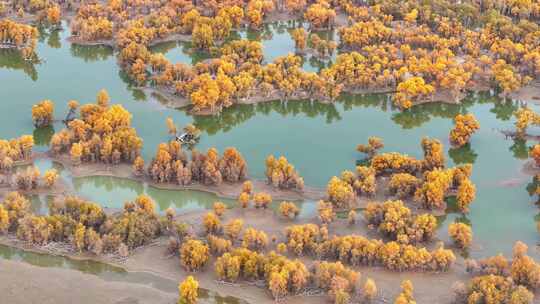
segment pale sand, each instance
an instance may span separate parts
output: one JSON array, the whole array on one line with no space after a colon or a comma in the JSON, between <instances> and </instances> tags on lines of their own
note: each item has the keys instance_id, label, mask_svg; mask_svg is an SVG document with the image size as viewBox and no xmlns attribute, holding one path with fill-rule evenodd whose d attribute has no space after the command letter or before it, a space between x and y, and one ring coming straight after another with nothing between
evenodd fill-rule
<instances>
[{"instance_id":1,"label":"pale sand","mask_svg":"<svg viewBox=\"0 0 540 304\"><path fill-rule=\"evenodd\" d=\"M54 304L134 304L138 303L167 304L175 303L177 294L166 293L151 287L139 284L106 281L96 276L73 270L56 268L44 268L30 265L23 262L11 261L0 259L0 292L2 296L1 303L12 304L31 304L36 303L45 304L49 303Z\"/></svg>"}]
</instances>

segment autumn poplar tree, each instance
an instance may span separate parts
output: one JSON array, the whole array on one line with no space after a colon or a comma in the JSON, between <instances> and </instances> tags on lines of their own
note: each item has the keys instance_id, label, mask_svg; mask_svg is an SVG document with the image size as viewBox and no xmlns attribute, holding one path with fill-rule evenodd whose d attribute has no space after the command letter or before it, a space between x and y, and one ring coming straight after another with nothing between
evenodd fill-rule
<instances>
[{"instance_id":1,"label":"autumn poplar tree","mask_svg":"<svg viewBox=\"0 0 540 304\"><path fill-rule=\"evenodd\" d=\"M463 115L459 113L454 119L454 124L455 124L454 128L450 131L450 141L454 146L460 147L468 143L472 134L478 130L480 126L478 121L476 119L473 114L467 114Z\"/></svg>"},{"instance_id":2,"label":"autumn poplar tree","mask_svg":"<svg viewBox=\"0 0 540 304\"><path fill-rule=\"evenodd\" d=\"M180 283L178 287L179 289L179 298L177 304L196 304L198 297L198 290L199 284L197 280L192 276L188 276L184 281Z\"/></svg>"}]
</instances>

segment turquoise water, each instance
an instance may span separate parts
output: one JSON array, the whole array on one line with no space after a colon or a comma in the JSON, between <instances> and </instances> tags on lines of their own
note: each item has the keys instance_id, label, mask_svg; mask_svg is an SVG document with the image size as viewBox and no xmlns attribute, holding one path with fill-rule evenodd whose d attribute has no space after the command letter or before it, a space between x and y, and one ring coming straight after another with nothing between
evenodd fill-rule
<instances>
[{"instance_id":1,"label":"turquoise water","mask_svg":"<svg viewBox=\"0 0 540 304\"><path fill-rule=\"evenodd\" d=\"M36 49L43 63L31 66L17 60L13 54L0 53L0 78L6 84L0 92L0 115L3 124L0 130L0 136L5 138L34 133L41 145L37 149L46 150L46 143L53 129L34 131L31 121L30 109L33 104L47 97L56 103L56 116L61 119L66 112L66 101L76 99L84 103L93 101L98 90L105 88L111 97L112 102L121 103L133 114L133 123L144 140L143 156L149 161L158 143L169 140L165 123L166 117L172 117L179 126L192 122L204 131L198 148L204 150L215 145L221 152L230 145L238 148L248 162L251 177L264 179L264 161L268 154L285 155L296 167L309 186L324 187L329 179L343 170L352 168L361 155L355 151L356 144L366 142L369 136L379 136L385 140L385 151L399 151L421 158L420 140L424 136L439 138L448 149L448 133L452 126L452 118L459 113L473 112L481 124L481 129L474 135L470 147L457 150L447 150L449 165L466 162L474 162L473 180L477 187L477 198L466 218L472 224L475 237L476 254L510 253L513 242L523 240L532 247L539 240L534 217L539 212L524 188L531 178L521 175L520 170L526 158L527 142L516 143L503 137L497 130L513 128L514 120L511 113L520 106L517 102L500 100L487 94L471 96L461 105L430 104L416 107L406 113L393 110L390 98L384 95L345 96L333 105L314 102L274 102L255 105L233 106L214 116L194 117L181 110L167 109L155 98L132 88L118 68L113 52L105 47L87 47L73 46L66 42L67 31L50 36L44 36ZM74 179L73 184L80 192L106 205L119 206L139 193L146 192L157 198L160 209L173 206L183 210L192 210L208 206L216 199L210 195L187 191L159 191L151 187L113 178ZM276 25L267 27L259 38L248 32L238 34L253 39L263 39L266 61L294 50L285 28ZM165 51L167 57L190 64L196 61L185 44L174 44L155 47L153 51ZM450 214L443 223L441 233L458 215ZM313 211L313 204L308 202L305 209ZM55 124L56 131L61 128L61 124Z\"/></svg>"}]
</instances>

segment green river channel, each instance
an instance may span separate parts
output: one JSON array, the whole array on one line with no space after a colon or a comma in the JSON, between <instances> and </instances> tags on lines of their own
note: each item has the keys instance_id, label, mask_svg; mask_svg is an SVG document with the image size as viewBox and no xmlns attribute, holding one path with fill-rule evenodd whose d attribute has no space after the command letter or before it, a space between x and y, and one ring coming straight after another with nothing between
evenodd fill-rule
<instances>
[{"instance_id":1,"label":"green river channel","mask_svg":"<svg viewBox=\"0 0 540 304\"><path fill-rule=\"evenodd\" d=\"M499 131L513 129L514 118L512 114L521 104L516 101L499 99L488 93L470 96L460 105L432 104L418 106L404 113L393 109L390 96L384 95L343 96L334 105L315 102L278 101L254 105L240 105L225 109L220 115L197 117L180 110L166 108L156 96L150 96L132 87L118 67L112 48L98 46L78 46L66 42L70 31L43 32L36 50L41 61L38 65L26 62L9 50L0 50L0 79L3 86L0 95L1 138L17 137L23 134L34 134L38 151L45 151L53 132L64 127L58 122L53 128L34 130L31 120L31 106L45 98L55 101L55 116L60 119L67 113L67 100L74 99L82 103L93 102L99 89L107 89L113 103L120 103L133 114L133 125L144 140L143 156L150 161L158 144L170 140L164 120L171 116L178 125L193 123L204 132L197 148L203 150L214 146L221 151L230 146L236 147L247 160L251 178L264 179L264 161L269 154L284 155L298 170L309 186L325 187L328 179L346 169L351 170L363 156L355 150L357 143L366 143L369 135L384 138L385 151L396 151L422 158L420 141L423 136L439 138L445 145L449 165L474 163L472 181L477 185L477 195L469 214L462 215L454 211L451 203L446 215L441 217L439 235L445 236L449 224L455 221L466 221L472 225L474 234L473 256L485 256L500 253L510 256L514 241L521 240L534 248L540 239L535 222L540 219L538 208L526 188L533 178L522 173L528 149L534 143L506 139ZM217 197L204 192L162 190L130 180L108 177L71 178L69 172L63 169L62 174L80 195L109 207L118 208L139 194L146 193L154 199L161 211L172 206L181 212L210 208ZM42 266L73 268L112 280L126 280L152 284L176 291L177 282L161 282L162 278L140 273L129 273L100 263L74 261L58 257L28 253L6 247L0 247L0 258L21 260ZM294 50L294 44L287 31L297 23L268 25L262 33L238 32L235 37L262 40L266 62ZM470 145L460 149L449 149L448 134L453 125L452 119L457 113L474 113L482 127L473 137ZM192 64L208 57L198 54L193 54L188 43L165 43L152 48L156 52L163 52L171 61ZM34 210L43 213L47 211L47 196L31 197ZM316 213L315 202L301 202L302 216L312 216ZM310 58L305 58L304 69L316 71L326 64ZM42 171L54 165L50 161L40 160L36 164ZM530 250L530 254L538 258L540 254L537 250ZM332 39L333 33L323 33ZM221 200L232 205L233 200Z\"/></svg>"}]
</instances>

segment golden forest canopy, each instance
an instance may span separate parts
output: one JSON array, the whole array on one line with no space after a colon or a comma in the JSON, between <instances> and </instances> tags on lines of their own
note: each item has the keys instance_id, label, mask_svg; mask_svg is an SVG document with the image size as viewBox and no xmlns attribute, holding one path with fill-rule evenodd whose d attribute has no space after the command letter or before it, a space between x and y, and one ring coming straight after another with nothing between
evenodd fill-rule
<instances>
[{"instance_id":1,"label":"golden forest canopy","mask_svg":"<svg viewBox=\"0 0 540 304\"><path fill-rule=\"evenodd\" d=\"M37 28L28 25L22 24L12 21L8 19L2 19L0 22L0 47L14 48L20 51L23 58L27 59L31 58L34 54L34 50L37 44L37 39L39 35Z\"/></svg>"},{"instance_id":2,"label":"golden forest canopy","mask_svg":"<svg viewBox=\"0 0 540 304\"><path fill-rule=\"evenodd\" d=\"M75 38L84 41L97 41L118 46L121 66L138 85L153 85L190 101L195 111L218 112L243 98L307 98L335 100L342 92L372 91L397 92L394 99L396 106L405 110L418 103L437 100L457 102L465 96L466 91L483 86L497 87L505 94L511 94L540 75L540 44L535 38L538 34L539 4L533 1L484 2L464 1L458 4L446 1L421 4L416 1L374 1L362 6L351 0L333 1L311 1L287 0L282 3L266 0L217 0L199 2L181 1L123 3L119 0L106 3L87 3L79 5L70 28ZM228 42L231 31L244 25L257 29L275 12L293 19L302 16L311 24L307 32L304 28L293 29L292 34L297 51L304 52L311 47L315 55L326 59L337 46L335 41L321 39L310 30L339 25L338 32L341 52L336 60L318 73L307 73L301 69L301 58L290 54L263 66L261 43L244 40ZM195 48L211 53L212 59L190 66L172 63L163 56L151 54L148 48L151 44L174 35L183 35L182 40L190 40ZM54 9L50 8L49 19L55 19Z\"/></svg>"},{"instance_id":3,"label":"golden forest canopy","mask_svg":"<svg viewBox=\"0 0 540 304\"><path fill-rule=\"evenodd\" d=\"M140 153L142 146L142 139L138 136L136 131L131 125L131 114L119 104L109 105L109 98L107 92L103 90L99 92L95 103L82 105L80 108L80 117L69 122L66 128L54 134L51 140L51 150L55 153L64 153L69 152L73 162L77 164L81 162L103 162L108 163L133 162Z\"/></svg>"}]
</instances>

